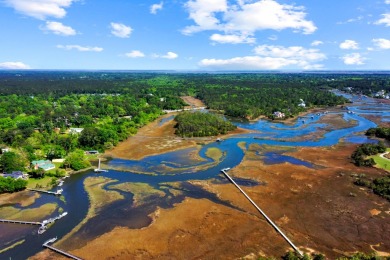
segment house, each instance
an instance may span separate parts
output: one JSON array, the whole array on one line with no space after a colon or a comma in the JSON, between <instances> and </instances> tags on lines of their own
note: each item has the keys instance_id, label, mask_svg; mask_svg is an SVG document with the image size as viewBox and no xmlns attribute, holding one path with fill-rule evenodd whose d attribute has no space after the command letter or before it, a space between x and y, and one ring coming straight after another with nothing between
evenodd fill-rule
<instances>
[{"instance_id":1,"label":"house","mask_svg":"<svg viewBox=\"0 0 390 260\"><path fill-rule=\"evenodd\" d=\"M279 112L281 111L277 111L272 114L276 117L274 118L284 118L285 117L285 113Z\"/></svg>"},{"instance_id":2,"label":"house","mask_svg":"<svg viewBox=\"0 0 390 260\"><path fill-rule=\"evenodd\" d=\"M55 166L51 161L47 160L35 160L37 161L32 161L31 166L36 170L40 168L44 170L45 171L52 170L50 169L55 169Z\"/></svg>"},{"instance_id":3,"label":"house","mask_svg":"<svg viewBox=\"0 0 390 260\"><path fill-rule=\"evenodd\" d=\"M7 152L9 152L9 148L5 147L7 148L2 148L1 151L2 155L3 154Z\"/></svg>"},{"instance_id":4,"label":"house","mask_svg":"<svg viewBox=\"0 0 390 260\"><path fill-rule=\"evenodd\" d=\"M301 107L306 107L306 105L304 101L302 100L304 99L300 99L300 104L297 105Z\"/></svg>"},{"instance_id":5,"label":"house","mask_svg":"<svg viewBox=\"0 0 390 260\"><path fill-rule=\"evenodd\" d=\"M95 154L99 154L99 151L95 150L92 150L84 152L87 154L92 154L90 155Z\"/></svg>"},{"instance_id":6,"label":"house","mask_svg":"<svg viewBox=\"0 0 390 260\"><path fill-rule=\"evenodd\" d=\"M85 129L83 128L70 128L69 133L72 134L79 134Z\"/></svg>"},{"instance_id":7,"label":"house","mask_svg":"<svg viewBox=\"0 0 390 260\"><path fill-rule=\"evenodd\" d=\"M28 179L28 174L24 174L23 172L19 171L14 171L10 174L6 173L0 175L5 178L9 177L15 179L15 180L20 179Z\"/></svg>"}]
</instances>

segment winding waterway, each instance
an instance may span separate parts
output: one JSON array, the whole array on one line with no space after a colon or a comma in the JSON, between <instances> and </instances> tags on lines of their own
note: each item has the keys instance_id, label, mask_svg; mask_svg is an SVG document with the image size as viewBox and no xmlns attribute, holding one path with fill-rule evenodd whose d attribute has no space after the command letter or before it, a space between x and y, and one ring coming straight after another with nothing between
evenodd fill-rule
<instances>
[{"instance_id":1,"label":"winding waterway","mask_svg":"<svg viewBox=\"0 0 390 260\"><path fill-rule=\"evenodd\" d=\"M333 112L342 115L343 120L356 122L352 127L340 129L332 129L318 120L327 113L310 114L302 118L297 119L295 124L289 125L262 120L253 123L245 122L235 123L240 127L252 130L252 133L234 136L223 141L204 145L199 152L200 160L194 161L190 155L195 149L189 149L148 157L138 161L132 160L113 159L108 162L108 168L117 170L97 174L91 171L73 175L67 178L63 186L63 199L49 195L43 195L31 205L22 209L35 208L47 203L57 203L59 207L68 212L67 216L59 220L42 235L37 235L37 226L19 226L11 224L0 224L0 250L24 239L25 242L0 254L0 259L25 259L42 250L42 244L48 239L56 236L60 239L67 234L86 217L89 205L89 199L83 185L85 179L89 177L103 176L116 181L102 187L106 190L119 192L124 198L106 206L100 211L98 215L92 218L72 236L78 238L77 243L70 240L63 244L64 249L69 250L82 246L85 242L109 231L116 226L125 226L131 228L140 228L148 225L152 222L148 215L158 207L169 208L186 197L199 198L206 198L214 202L235 208L229 202L220 200L217 196L191 184L189 181L200 180L210 180L216 182L227 182L220 173L220 169L239 165L245 154L239 144L245 143L247 148L251 144L288 147L306 146L333 146L341 141L346 142L359 143L375 141L364 136L363 131L377 125L364 116L373 115L381 117L383 121L388 121L390 117L390 106L374 99L354 96L339 93L354 101L346 109ZM146 183L155 189L164 192L164 196L155 197L135 207L133 194L112 188L112 184L129 183ZM277 152L258 153L266 163L282 163L287 162L313 168L317 166ZM214 147L218 148L223 155L218 162L214 162L212 158L207 157L206 150ZM241 185L260 185L253 180L238 180ZM324 135L311 138L312 134L322 131ZM52 216L59 215L58 209ZM172 190L177 191L173 195Z\"/></svg>"}]
</instances>

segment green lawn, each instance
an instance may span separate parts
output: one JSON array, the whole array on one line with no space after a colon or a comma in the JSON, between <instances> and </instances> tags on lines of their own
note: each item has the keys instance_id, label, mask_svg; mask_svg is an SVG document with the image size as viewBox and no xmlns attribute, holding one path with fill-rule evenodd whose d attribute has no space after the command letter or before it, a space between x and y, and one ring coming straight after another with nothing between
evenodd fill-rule
<instances>
[{"instance_id":1,"label":"green lawn","mask_svg":"<svg viewBox=\"0 0 390 260\"><path fill-rule=\"evenodd\" d=\"M48 187L52 186L50 185L52 178L47 176L41 179L39 179L29 178L28 181L27 188L36 188L38 184L43 187Z\"/></svg>"},{"instance_id":2,"label":"green lawn","mask_svg":"<svg viewBox=\"0 0 390 260\"><path fill-rule=\"evenodd\" d=\"M381 168L385 170L390 172L390 159L383 158L378 155L380 154L369 157L373 158L376 164L375 166L379 168ZM390 152L390 148L387 148L387 152Z\"/></svg>"}]
</instances>

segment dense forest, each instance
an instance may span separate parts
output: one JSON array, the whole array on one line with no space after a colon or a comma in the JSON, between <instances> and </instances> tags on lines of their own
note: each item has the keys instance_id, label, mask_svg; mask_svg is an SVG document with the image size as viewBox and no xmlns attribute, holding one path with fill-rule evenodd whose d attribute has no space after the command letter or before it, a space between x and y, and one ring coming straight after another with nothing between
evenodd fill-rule
<instances>
[{"instance_id":1,"label":"dense forest","mask_svg":"<svg viewBox=\"0 0 390 260\"><path fill-rule=\"evenodd\" d=\"M177 123L175 127L176 129L175 134L176 134L182 137L192 137L215 136L221 134L225 134L237 128L237 127L230 122L226 120L224 120L221 116L209 113L197 112L183 112L176 116L175 120Z\"/></svg>"},{"instance_id":2,"label":"dense forest","mask_svg":"<svg viewBox=\"0 0 390 260\"><path fill-rule=\"evenodd\" d=\"M270 116L277 111L285 113L287 117L296 115L300 112L312 107L321 106L331 106L344 103L348 100L329 91L335 81L349 81L356 75L281 73L237 73L231 74L144 72L64 71L0 71L0 148L9 148L21 158L25 170L31 160L65 158L68 166L76 169L88 165L83 157L81 161L73 162L81 150L98 150L103 151L111 148L123 140L136 133L138 128L154 120L167 110L181 109L186 105L180 97L185 95L200 98L211 109L218 110L226 115L251 119L261 115ZM210 128L202 134L211 135L227 132L229 127L216 130ZM11 171L21 167L13 167L3 170Z\"/></svg>"}]
</instances>

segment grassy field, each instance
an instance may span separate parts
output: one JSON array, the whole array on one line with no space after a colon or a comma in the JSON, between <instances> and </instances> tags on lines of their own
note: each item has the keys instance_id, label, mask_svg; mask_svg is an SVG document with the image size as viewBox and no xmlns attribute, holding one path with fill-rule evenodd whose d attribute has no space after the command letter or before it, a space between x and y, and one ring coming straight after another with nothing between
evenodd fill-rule
<instances>
[{"instance_id":1,"label":"grassy field","mask_svg":"<svg viewBox=\"0 0 390 260\"><path fill-rule=\"evenodd\" d=\"M44 178L40 179L29 178L28 181L27 188L35 188L39 187L46 188L50 188L51 186L51 182L53 177L51 177L45 176Z\"/></svg>"},{"instance_id":2,"label":"grassy field","mask_svg":"<svg viewBox=\"0 0 390 260\"><path fill-rule=\"evenodd\" d=\"M390 159L384 158L383 158L378 154L379 155L370 156L370 158L373 158L376 164L375 167L377 167L385 170L390 172ZM390 148L387 148L387 152L390 152Z\"/></svg>"}]
</instances>

